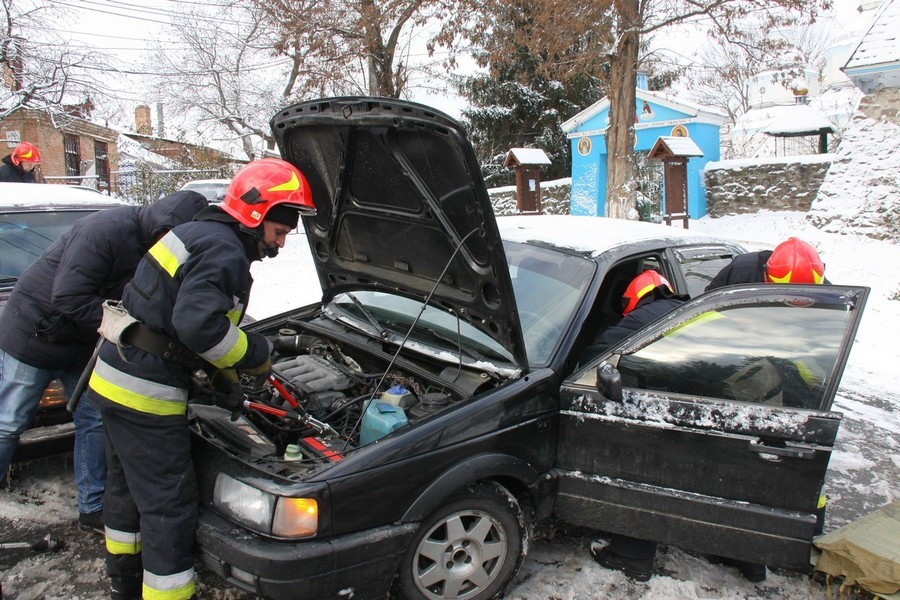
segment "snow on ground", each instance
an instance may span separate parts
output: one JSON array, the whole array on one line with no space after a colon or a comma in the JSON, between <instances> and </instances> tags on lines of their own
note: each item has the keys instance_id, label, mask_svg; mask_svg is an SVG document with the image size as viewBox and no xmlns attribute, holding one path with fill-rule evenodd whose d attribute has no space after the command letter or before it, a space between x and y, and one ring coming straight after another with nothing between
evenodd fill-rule
<instances>
[{"instance_id":1,"label":"snow on ground","mask_svg":"<svg viewBox=\"0 0 900 600\"><path fill-rule=\"evenodd\" d=\"M834 409L845 413L825 487L830 500L825 531L832 530L900 497L900 394L895 390L896 365L900 364L900 347L895 336L900 329L900 283L895 265L900 264L900 246L858 235L826 232L811 226L800 212L764 212L759 214L690 221L691 231L735 238L751 249L772 247L793 234L816 245L826 264L826 275L832 282L870 286L872 290ZM595 565L588 552L591 537L587 531L558 531L547 539L531 540L529 553L506 596L512 600L674 599L763 599L822 600L837 592L794 572L771 572L765 582L755 585L743 579L736 569L711 563L706 558L671 547L660 547L655 576L647 583L634 583L620 573ZM52 554L35 554L25 551L6 556L0 549L0 583L10 599L85 599L106 597L100 538L79 532L72 524L76 514L71 468L51 470L35 468L19 474L12 490L0 490L0 541L25 531L36 534L54 526L73 541L68 549ZM304 234L289 235L288 245L277 258L253 265L255 283L248 312L258 319L319 300L321 295ZM210 575L203 575L200 590L204 598L244 600L250 596L226 588Z\"/></svg>"}]
</instances>

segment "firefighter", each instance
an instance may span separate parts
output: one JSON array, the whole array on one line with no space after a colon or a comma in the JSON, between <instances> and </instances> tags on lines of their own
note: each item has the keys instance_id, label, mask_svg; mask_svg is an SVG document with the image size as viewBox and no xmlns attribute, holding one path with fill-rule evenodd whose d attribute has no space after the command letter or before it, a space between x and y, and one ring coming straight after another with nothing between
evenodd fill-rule
<instances>
[{"instance_id":1,"label":"firefighter","mask_svg":"<svg viewBox=\"0 0 900 600\"><path fill-rule=\"evenodd\" d=\"M197 192L177 192L147 207L125 206L98 211L79 220L41 255L18 279L5 307L0 313L0 480L7 470L21 435L34 417L45 389L52 379L60 379L67 395L71 396L96 344L104 299L119 299L145 252L170 229L192 219L208 202ZM100 413L88 402L79 402L73 413L75 432L74 461L80 529L103 532L102 505L106 475L105 442Z\"/></svg>"},{"instance_id":2,"label":"firefighter","mask_svg":"<svg viewBox=\"0 0 900 600\"><path fill-rule=\"evenodd\" d=\"M34 170L36 165L41 163L41 155L37 148L33 145L27 142L20 142L9 155L2 157L3 164L0 168L0 182L25 183L35 183L35 175Z\"/></svg>"},{"instance_id":3,"label":"firefighter","mask_svg":"<svg viewBox=\"0 0 900 600\"><path fill-rule=\"evenodd\" d=\"M707 286L705 292L727 285L746 283L804 283L817 284L828 283L824 276L825 266L814 247L796 237L792 237L779 244L772 252L768 250L737 255L713 279Z\"/></svg>"},{"instance_id":4,"label":"firefighter","mask_svg":"<svg viewBox=\"0 0 900 600\"><path fill-rule=\"evenodd\" d=\"M104 512L106 532L107 567L114 599L143 598L188 599L195 595L192 548L198 513L198 489L190 453L190 438L186 414L191 374L202 366L222 388L218 403L230 410L240 410L242 399L239 374L265 379L271 371L270 342L261 334L246 333L237 327L245 311L252 281L249 270L252 262L277 255L289 232L297 227L299 216L315 214L309 186L301 172L281 159L262 159L247 164L234 176L222 203L203 210L193 222L175 228L146 254L123 296L121 307L109 307L109 315L124 317L126 325L117 325L113 317L100 328L104 338L117 342L103 345L89 382L89 395L99 407L105 421L109 467Z\"/></svg>"},{"instance_id":5,"label":"firefighter","mask_svg":"<svg viewBox=\"0 0 900 600\"><path fill-rule=\"evenodd\" d=\"M618 323L600 332L591 344L583 351L579 363L584 364L599 355L607 348L644 326L676 308L685 301L687 297L675 295L671 285L662 275L653 270L646 270L630 282L622 296L623 318Z\"/></svg>"}]
</instances>

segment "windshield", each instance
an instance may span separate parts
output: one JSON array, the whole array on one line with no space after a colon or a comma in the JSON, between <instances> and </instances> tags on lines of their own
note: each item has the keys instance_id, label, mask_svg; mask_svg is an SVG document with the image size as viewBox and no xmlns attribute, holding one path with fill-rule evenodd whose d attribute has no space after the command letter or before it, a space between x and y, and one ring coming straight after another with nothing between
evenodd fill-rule
<instances>
[{"instance_id":1,"label":"windshield","mask_svg":"<svg viewBox=\"0 0 900 600\"><path fill-rule=\"evenodd\" d=\"M595 263L588 259L529 244L508 242L504 244L530 366L546 366L571 321L595 271ZM512 355L489 336L445 310L430 306L422 313L422 302L385 292L358 291L336 295L331 305L342 314L352 316L358 327L380 337L398 342L404 338L413 322L417 325L410 334L407 346L427 346L449 362L457 362L461 353L465 362L482 361L513 363Z\"/></svg>"},{"instance_id":2,"label":"windshield","mask_svg":"<svg viewBox=\"0 0 900 600\"><path fill-rule=\"evenodd\" d=\"M529 362L531 366L546 365L572 320L577 309L596 270L596 264L589 259L530 244L503 242L508 262Z\"/></svg>"},{"instance_id":3,"label":"windshield","mask_svg":"<svg viewBox=\"0 0 900 600\"><path fill-rule=\"evenodd\" d=\"M53 242L72 227L75 221L95 211L91 210L60 211L49 211L13 213L0 213L0 277L19 277L46 249Z\"/></svg>"},{"instance_id":4,"label":"windshield","mask_svg":"<svg viewBox=\"0 0 900 600\"><path fill-rule=\"evenodd\" d=\"M456 362L461 352L470 362L480 360L513 362L510 353L488 336L448 311L428 306L416 322L423 305L419 301L384 292L358 291L337 295L331 304L343 313L356 316L365 330L375 330L380 337L383 333L390 334L397 343L404 338L413 322L417 324L410 335L407 347L420 343L442 351L448 361Z\"/></svg>"},{"instance_id":5,"label":"windshield","mask_svg":"<svg viewBox=\"0 0 900 600\"><path fill-rule=\"evenodd\" d=\"M224 196L230 182L209 182L201 183L197 182L185 184L182 189L193 191L200 193L211 203L219 203L224 200Z\"/></svg>"}]
</instances>

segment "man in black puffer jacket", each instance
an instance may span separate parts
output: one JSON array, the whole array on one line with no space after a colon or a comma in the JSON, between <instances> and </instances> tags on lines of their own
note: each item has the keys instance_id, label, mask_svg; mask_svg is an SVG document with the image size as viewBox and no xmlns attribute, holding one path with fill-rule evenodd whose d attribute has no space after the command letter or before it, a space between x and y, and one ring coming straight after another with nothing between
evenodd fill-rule
<instances>
[{"instance_id":1,"label":"man in black puffer jacket","mask_svg":"<svg viewBox=\"0 0 900 600\"><path fill-rule=\"evenodd\" d=\"M0 316L0 478L6 472L21 434L31 422L46 386L56 377L62 381L66 393L70 396L97 343L103 300L119 299L145 252L163 235L175 226L189 221L209 203L197 192L175 192L148 207L126 206L99 211L81 219L22 274ZM73 416L75 427L75 478L78 490L79 523L83 529L102 531L102 504L106 475L105 442L100 413L88 402L80 402Z\"/></svg>"}]
</instances>

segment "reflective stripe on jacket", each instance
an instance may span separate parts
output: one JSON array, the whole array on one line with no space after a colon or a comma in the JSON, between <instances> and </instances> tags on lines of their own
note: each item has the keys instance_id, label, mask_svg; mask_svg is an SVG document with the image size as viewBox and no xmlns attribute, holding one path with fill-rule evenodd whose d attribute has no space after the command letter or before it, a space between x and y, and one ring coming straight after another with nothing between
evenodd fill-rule
<instances>
[{"instance_id":1,"label":"reflective stripe on jacket","mask_svg":"<svg viewBox=\"0 0 900 600\"><path fill-rule=\"evenodd\" d=\"M232 224L212 221L194 221L174 228L147 252L123 296L123 304L130 314L150 328L176 339L217 368L240 368L258 366L270 356L268 342L263 335L246 333L236 327L243 315L251 287L250 264L240 238ZM97 365L89 383L91 392L140 412L157 415L185 414L190 374L186 367L133 347L118 347L106 343L101 349Z\"/></svg>"}]
</instances>

